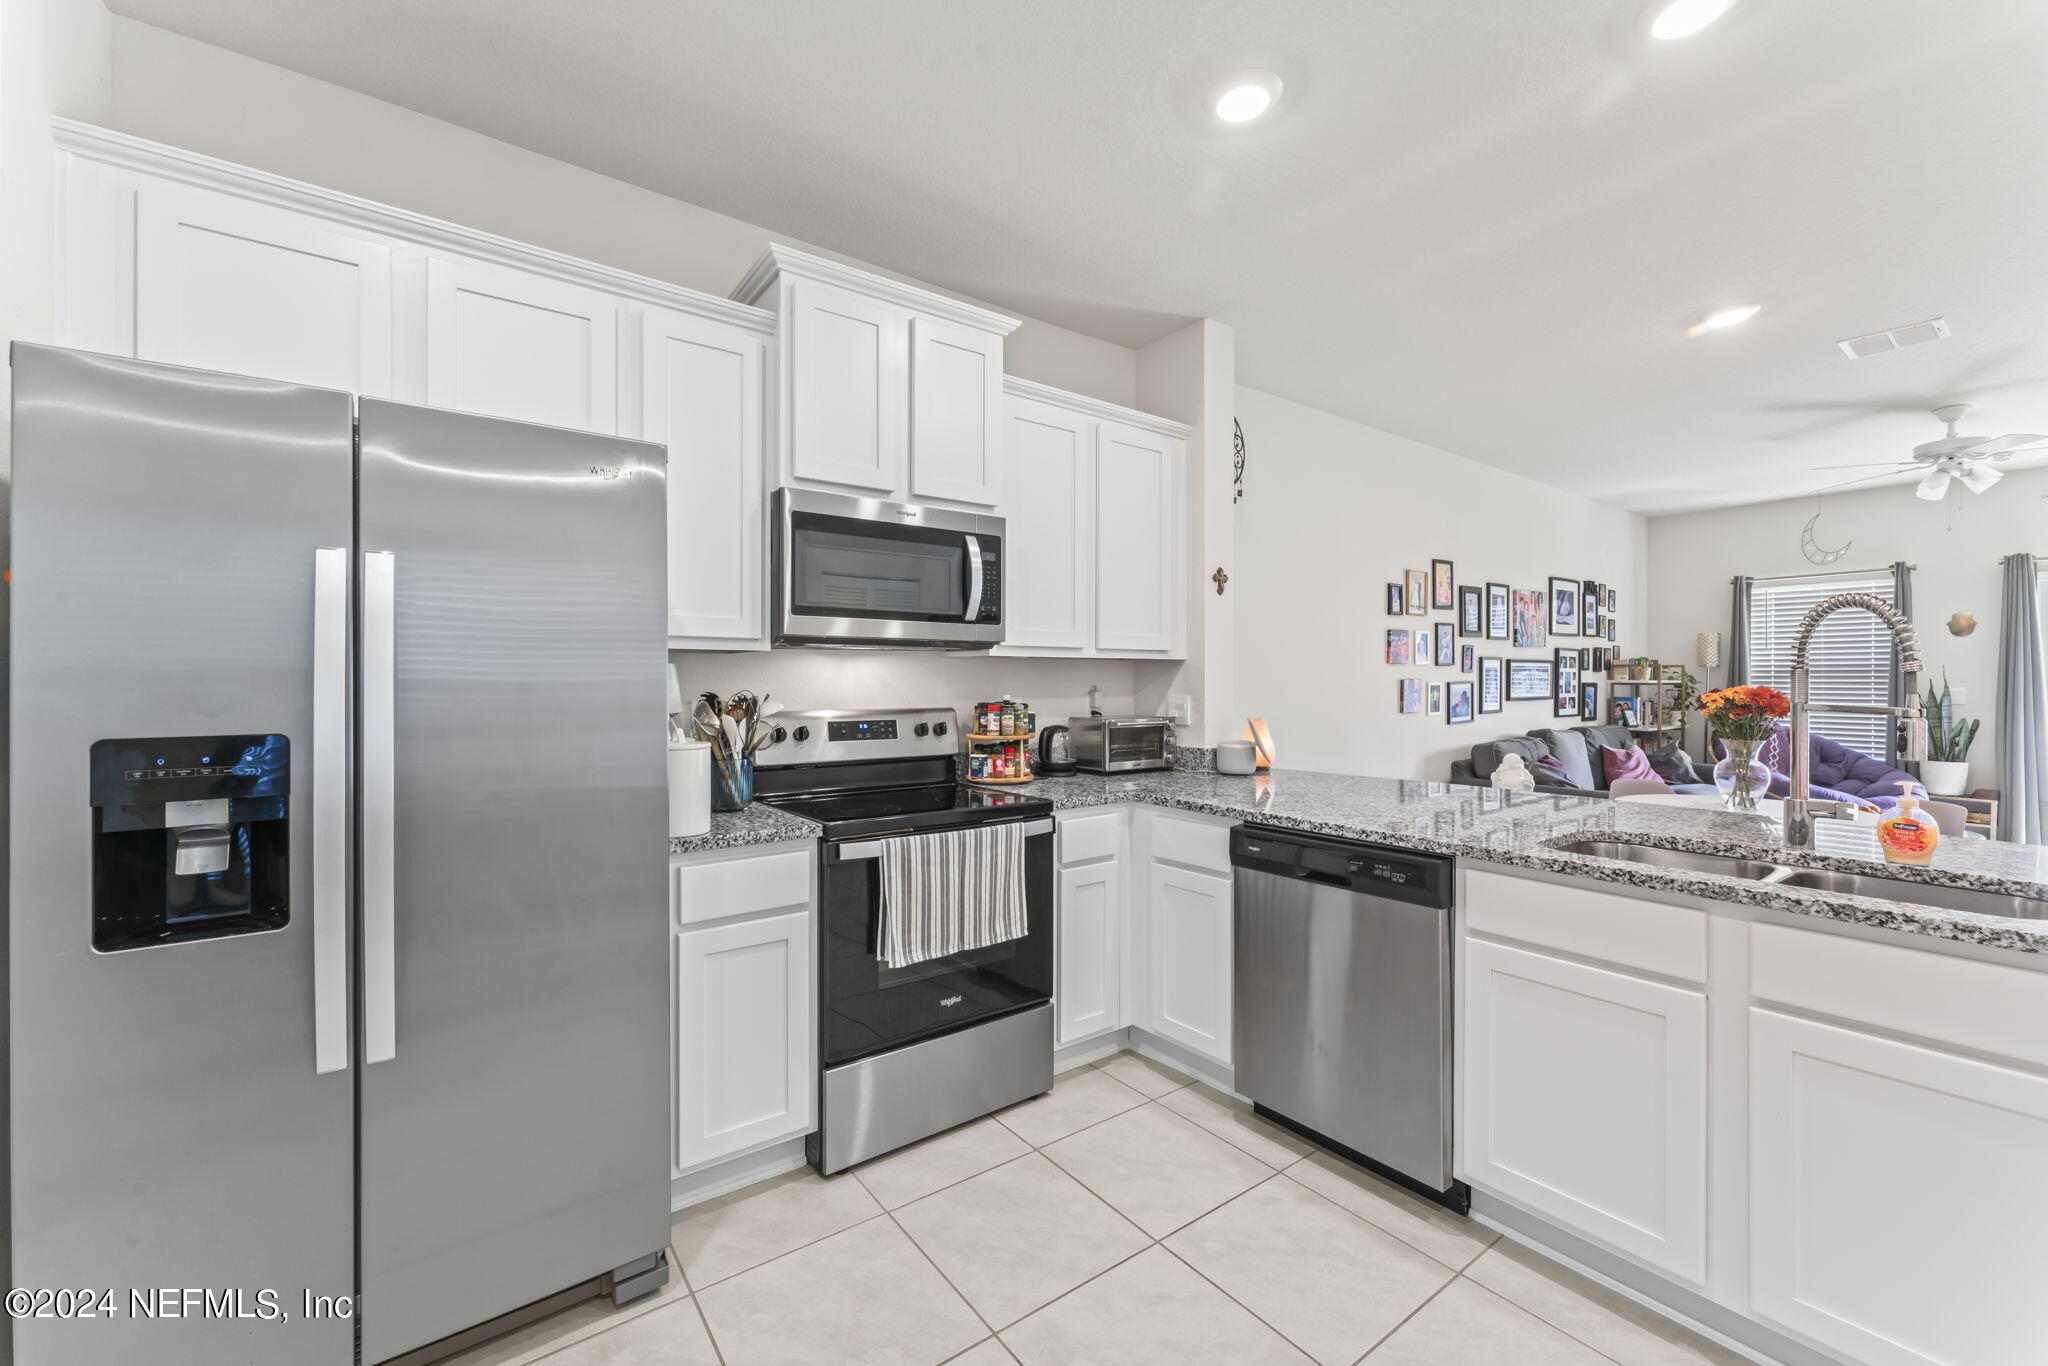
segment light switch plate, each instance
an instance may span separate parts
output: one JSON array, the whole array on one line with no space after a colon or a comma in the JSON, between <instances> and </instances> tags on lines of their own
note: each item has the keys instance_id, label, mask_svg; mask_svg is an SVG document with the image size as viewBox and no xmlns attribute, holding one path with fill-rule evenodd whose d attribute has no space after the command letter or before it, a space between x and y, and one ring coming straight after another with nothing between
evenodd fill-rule
<instances>
[{"instance_id":1,"label":"light switch plate","mask_svg":"<svg viewBox=\"0 0 2048 1366\"><path fill-rule=\"evenodd\" d=\"M1186 694L1171 694L1166 698L1165 713L1169 719L1180 725L1192 724L1192 705L1191 696Z\"/></svg>"}]
</instances>

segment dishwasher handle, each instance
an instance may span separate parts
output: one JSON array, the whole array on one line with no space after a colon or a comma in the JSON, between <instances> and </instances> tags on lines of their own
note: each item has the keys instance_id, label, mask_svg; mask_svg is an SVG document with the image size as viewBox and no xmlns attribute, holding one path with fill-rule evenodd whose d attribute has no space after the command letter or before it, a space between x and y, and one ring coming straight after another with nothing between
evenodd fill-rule
<instances>
[{"instance_id":1,"label":"dishwasher handle","mask_svg":"<svg viewBox=\"0 0 2048 1366\"><path fill-rule=\"evenodd\" d=\"M1233 868L1336 887L1350 892L1446 910L1453 904L1453 860L1416 851L1268 827L1241 825L1232 829L1230 850Z\"/></svg>"}]
</instances>

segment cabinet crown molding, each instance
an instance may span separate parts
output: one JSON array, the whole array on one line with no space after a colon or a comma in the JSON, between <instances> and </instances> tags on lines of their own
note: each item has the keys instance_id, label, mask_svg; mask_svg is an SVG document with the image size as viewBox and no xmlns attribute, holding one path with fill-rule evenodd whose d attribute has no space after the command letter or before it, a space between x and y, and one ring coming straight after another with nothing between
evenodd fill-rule
<instances>
[{"instance_id":1,"label":"cabinet crown molding","mask_svg":"<svg viewBox=\"0 0 2048 1366\"><path fill-rule=\"evenodd\" d=\"M1190 425L1014 376L1005 376L1005 393L1012 397L1036 401L1063 408L1100 420L1110 421L1182 440L1189 440L1193 430Z\"/></svg>"},{"instance_id":2,"label":"cabinet crown molding","mask_svg":"<svg viewBox=\"0 0 2048 1366\"><path fill-rule=\"evenodd\" d=\"M752 305L762 298L779 275L788 275L841 287L921 313L1004 336L1018 328L1021 320L914 285L772 242L730 296L741 304Z\"/></svg>"},{"instance_id":3,"label":"cabinet crown molding","mask_svg":"<svg viewBox=\"0 0 2048 1366\"><path fill-rule=\"evenodd\" d=\"M165 144L59 116L49 121L57 149L100 163L317 216L352 227L574 283L589 285L635 300L739 326L767 336L775 331L775 315L759 308L395 207Z\"/></svg>"}]
</instances>

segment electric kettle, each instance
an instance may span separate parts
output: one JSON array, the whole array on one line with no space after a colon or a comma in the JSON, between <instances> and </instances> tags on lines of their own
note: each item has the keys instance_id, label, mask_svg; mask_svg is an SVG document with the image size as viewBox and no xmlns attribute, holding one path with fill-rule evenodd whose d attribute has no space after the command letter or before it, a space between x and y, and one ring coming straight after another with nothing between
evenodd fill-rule
<instances>
[{"instance_id":1,"label":"electric kettle","mask_svg":"<svg viewBox=\"0 0 2048 1366\"><path fill-rule=\"evenodd\" d=\"M1071 774L1076 771L1076 762L1069 728L1062 725L1051 725L1040 729L1034 766L1036 772L1041 775Z\"/></svg>"}]
</instances>

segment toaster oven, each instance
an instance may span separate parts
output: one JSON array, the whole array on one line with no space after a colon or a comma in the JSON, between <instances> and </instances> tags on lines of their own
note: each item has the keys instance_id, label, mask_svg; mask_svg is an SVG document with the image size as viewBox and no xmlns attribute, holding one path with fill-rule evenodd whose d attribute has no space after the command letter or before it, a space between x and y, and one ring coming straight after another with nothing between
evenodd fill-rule
<instances>
[{"instance_id":1,"label":"toaster oven","mask_svg":"<svg viewBox=\"0 0 2048 1366\"><path fill-rule=\"evenodd\" d=\"M1113 717L1093 716L1070 718L1068 724L1075 763L1082 772L1105 773L1172 769L1177 762L1177 746L1172 721L1163 717Z\"/></svg>"}]
</instances>

